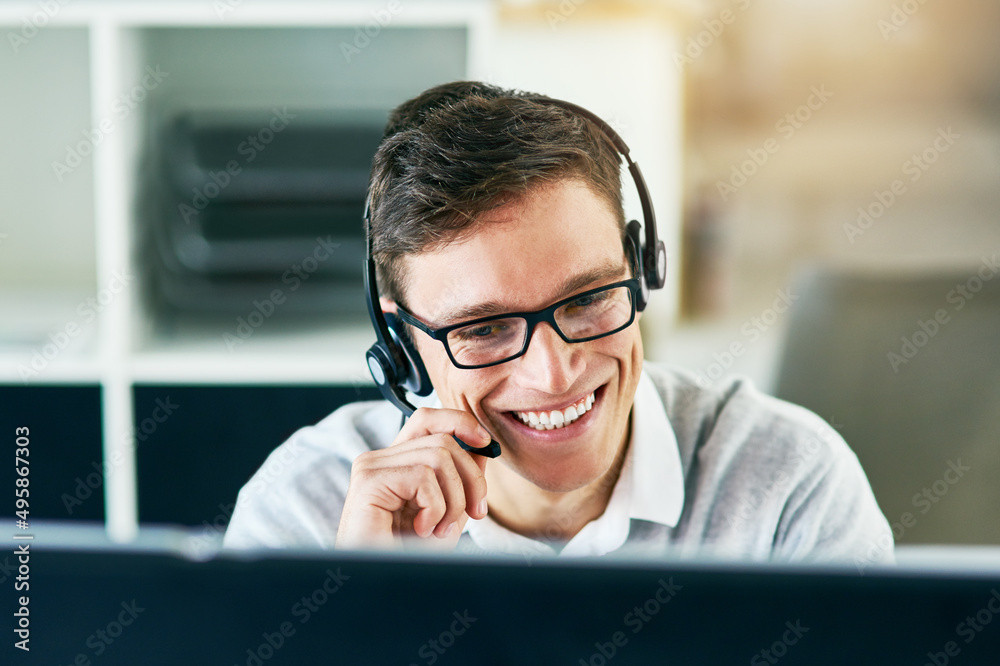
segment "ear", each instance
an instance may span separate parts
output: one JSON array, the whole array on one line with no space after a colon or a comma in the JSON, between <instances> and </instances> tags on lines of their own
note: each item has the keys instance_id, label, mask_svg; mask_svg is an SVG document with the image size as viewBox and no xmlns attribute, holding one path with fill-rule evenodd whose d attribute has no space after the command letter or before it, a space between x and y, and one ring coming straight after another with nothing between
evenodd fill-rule
<instances>
[{"instance_id":1,"label":"ear","mask_svg":"<svg viewBox=\"0 0 1000 666\"><path fill-rule=\"evenodd\" d=\"M380 304L382 311L394 314L397 312L397 307L396 302L385 297L379 297Z\"/></svg>"}]
</instances>

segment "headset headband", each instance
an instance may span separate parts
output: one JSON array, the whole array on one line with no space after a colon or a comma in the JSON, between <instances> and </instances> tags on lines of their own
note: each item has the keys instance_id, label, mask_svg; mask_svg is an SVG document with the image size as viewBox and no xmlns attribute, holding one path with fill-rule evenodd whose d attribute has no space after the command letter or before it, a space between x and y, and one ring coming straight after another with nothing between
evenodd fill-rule
<instances>
[{"instance_id":1,"label":"headset headband","mask_svg":"<svg viewBox=\"0 0 1000 666\"><path fill-rule=\"evenodd\" d=\"M658 237L654 211L648 189L638 164L631 159L630 150L619 134L604 120L589 110L568 101L544 97L532 97L528 100L563 108L590 121L600 129L602 133L611 143L619 154L625 159L626 165L635 185L639 197L643 215L643 227L645 238L644 248L636 247L645 282L644 297L649 289L659 289L664 286L666 275L666 256L663 244ZM645 303L639 309L644 309Z\"/></svg>"},{"instance_id":2,"label":"headset headband","mask_svg":"<svg viewBox=\"0 0 1000 666\"><path fill-rule=\"evenodd\" d=\"M394 317L391 322L383 312L379 303L370 216L370 190L364 208L366 247L364 279L368 311L378 339L367 352L366 357L370 371L383 396L408 416L416 410L406 397L407 390L418 395L428 395L432 388L422 361L414 348L407 342L406 333L397 329ZM650 196L639 166L631 159L628 146L615 130L602 119L583 107L563 100L541 97L522 98L542 104L560 107L593 123L624 159L637 190L642 208L645 243L637 221L630 221L626 227L626 235L639 263L641 289L637 297L636 308L641 311L647 305L649 290L662 288L665 284L666 266L666 254L663 242L659 240ZM495 440L480 449L469 446L456 437L456 441L467 451L492 458L500 455L500 446Z\"/></svg>"}]
</instances>

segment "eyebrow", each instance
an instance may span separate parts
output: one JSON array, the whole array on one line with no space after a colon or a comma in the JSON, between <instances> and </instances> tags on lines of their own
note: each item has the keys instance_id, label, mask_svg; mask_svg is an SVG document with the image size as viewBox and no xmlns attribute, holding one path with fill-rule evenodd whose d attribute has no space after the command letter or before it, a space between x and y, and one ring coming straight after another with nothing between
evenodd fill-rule
<instances>
[{"instance_id":1,"label":"eyebrow","mask_svg":"<svg viewBox=\"0 0 1000 666\"><path fill-rule=\"evenodd\" d=\"M619 278L629 270L626 265L609 262L568 278L562 284L558 292L558 297L552 301L557 302L595 283L611 282L614 278ZM511 309L509 304L494 300L467 306L462 306L446 311L439 316L437 326L441 327L466 320L474 319L519 311Z\"/></svg>"}]
</instances>

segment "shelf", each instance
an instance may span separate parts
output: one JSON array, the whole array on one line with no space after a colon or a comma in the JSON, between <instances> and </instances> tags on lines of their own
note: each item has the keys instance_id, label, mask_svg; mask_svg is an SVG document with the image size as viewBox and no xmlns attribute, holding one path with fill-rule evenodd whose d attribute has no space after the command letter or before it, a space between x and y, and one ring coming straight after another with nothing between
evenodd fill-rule
<instances>
[{"instance_id":1,"label":"shelf","mask_svg":"<svg viewBox=\"0 0 1000 666\"><path fill-rule=\"evenodd\" d=\"M25 31L25 42L0 54L0 77L9 93L0 115L2 205L0 209L0 381L12 385L89 383L101 385L105 459L114 459L125 473L109 476L105 489L108 533L115 540L131 540L137 529L134 449L129 439L106 434L134 432L133 389L138 384L335 384L371 386L363 354L375 339L368 323L353 315L346 321L311 321L283 312L246 336L238 333L234 317L162 317L149 300L141 246L148 226L141 179L147 175L149 146L160 118L176 109L256 110L280 107L296 113L354 110L384 114L401 101L441 81L475 76L490 18L488 3L438 2L419 5L310 2L246 2L217 14L228 6L201 2L119 3L82 1L58 8L41 29ZM39 8L36 3L6 3L0 7L0 27L16 35ZM109 287L124 274L129 284L110 293ZM107 301L97 311L87 306L88 298Z\"/></svg>"},{"instance_id":2,"label":"shelf","mask_svg":"<svg viewBox=\"0 0 1000 666\"><path fill-rule=\"evenodd\" d=\"M63 383L96 382L100 380L100 370L97 356L99 335L97 308L102 307L95 301L93 292L67 287L26 287L18 291L8 287L0 291L0 308L6 314L0 324L0 382L25 385Z\"/></svg>"},{"instance_id":3,"label":"shelf","mask_svg":"<svg viewBox=\"0 0 1000 666\"><path fill-rule=\"evenodd\" d=\"M339 325L298 322L270 322L258 329L237 330L237 324L230 319L220 325L188 325L170 336L151 339L132 356L131 374L136 382L150 383L267 384L328 384L371 385L364 354L376 339L367 321Z\"/></svg>"}]
</instances>

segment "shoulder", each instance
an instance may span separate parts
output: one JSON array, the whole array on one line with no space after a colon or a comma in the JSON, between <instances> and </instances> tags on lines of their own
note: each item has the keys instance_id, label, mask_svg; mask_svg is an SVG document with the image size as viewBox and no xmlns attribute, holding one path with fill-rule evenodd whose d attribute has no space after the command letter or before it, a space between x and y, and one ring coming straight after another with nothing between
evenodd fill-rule
<instances>
[{"instance_id":1,"label":"shoulder","mask_svg":"<svg viewBox=\"0 0 1000 666\"><path fill-rule=\"evenodd\" d=\"M646 369L663 401L667 416L676 435L685 469L709 457L732 461L734 457L758 459L762 462L774 462L776 457L782 459L788 455L808 453L819 461L853 454L833 427L818 415L804 408L762 393L748 378L735 377L710 385L699 382L693 374L656 364L647 364Z\"/></svg>"},{"instance_id":2,"label":"shoulder","mask_svg":"<svg viewBox=\"0 0 1000 666\"><path fill-rule=\"evenodd\" d=\"M314 425L302 428L274 450L240 492L225 539L226 547L283 546L309 546L332 547L354 459L366 451L388 446L398 430L399 412L384 400L345 404Z\"/></svg>"},{"instance_id":3,"label":"shoulder","mask_svg":"<svg viewBox=\"0 0 1000 666\"><path fill-rule=\"evenodd\" d=\"M279 462L285 479L291 481L307 478L328 469L330 464L339 464L349 468L354 459L363 452L388 446L398 430L399 412L389 403L382 401L364 401L342 406L314 425L301 428L273 451L262 466L261 472Z\"/></svg>"},{"instance_id":4,"label":"shoulder","mask_svg":"<svg viewBox=\"0 0 1000 666\"><path fill-rule=\"evenodd\" d=\"M886 533L887 526L855 454L834 427L818 415L802 407L764 394L747 378L735 377L705 387L692 374L652 365L647 369L659 392L678 443L685 475L685 529L702 542L713 542L735 553L754 557L833 558L852 556Z\"/></svg>"}]
</instances>

